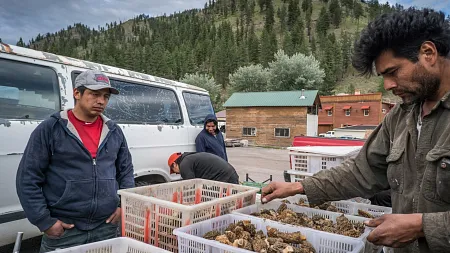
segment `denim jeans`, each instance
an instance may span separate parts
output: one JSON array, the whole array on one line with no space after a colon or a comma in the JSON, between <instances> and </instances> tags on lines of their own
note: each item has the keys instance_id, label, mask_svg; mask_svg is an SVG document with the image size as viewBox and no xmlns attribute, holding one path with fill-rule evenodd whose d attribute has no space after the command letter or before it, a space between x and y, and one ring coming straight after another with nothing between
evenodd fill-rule
<instances>
[{"instance_id":1,"label":"denim jeans","mask_svg":"<svg viewBox=\"0 0 450 253\"><path fill-rule=\"evenodd\" d=\"M45 234L43 235L41 243L40 252L41 253L53 251L57 249L62 249L81 245L114 238L117 237L118 231L118 224L104 223L93 230L85 231L74 228L65 230L61 237L56 239L50 238Z\"/></svg>"}]
</instances>

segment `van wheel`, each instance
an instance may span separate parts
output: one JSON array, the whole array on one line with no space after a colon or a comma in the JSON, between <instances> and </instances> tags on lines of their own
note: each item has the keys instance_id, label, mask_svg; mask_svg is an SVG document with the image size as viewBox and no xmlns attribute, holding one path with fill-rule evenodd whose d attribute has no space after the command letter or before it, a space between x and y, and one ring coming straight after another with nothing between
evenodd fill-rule
<instances>
[{"instance_id":1,"label":"van wheel","mask_svg":"<svg viewBox=\"0 0 450 253\"><path fill-rule=\"evenodd\" d=\"M146 176L140 177L135 179L135 185L136 187L152 185L156 184L165 183L166 181L164 178L164 177L157 175L148 175L150 176Z\"/></svg>"}]
</instances>

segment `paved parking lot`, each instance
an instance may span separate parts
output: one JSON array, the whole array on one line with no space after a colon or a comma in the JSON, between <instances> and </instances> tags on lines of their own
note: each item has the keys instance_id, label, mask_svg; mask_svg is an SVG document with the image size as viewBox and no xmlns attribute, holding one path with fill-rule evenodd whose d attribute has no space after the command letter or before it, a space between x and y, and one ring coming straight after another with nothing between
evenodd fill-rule
<instances>
[{"instance_id":1,"label":"paved parking lot","mask_svg":"<svg viewBox=\"0 0 450 253\"><path fill-rule=\"evenodd\" d=\"M257 182L262 182L269 178L269 175L272 175L274 181L284 181L283 171L289 169L289 162L288 151L285 149L274 149L250 147L237 147L233 148L227 148L228 158L229 162L234 166L240 177L240 181L244 181L247 172L251 178Z\"/></svg>"}]
</instances>

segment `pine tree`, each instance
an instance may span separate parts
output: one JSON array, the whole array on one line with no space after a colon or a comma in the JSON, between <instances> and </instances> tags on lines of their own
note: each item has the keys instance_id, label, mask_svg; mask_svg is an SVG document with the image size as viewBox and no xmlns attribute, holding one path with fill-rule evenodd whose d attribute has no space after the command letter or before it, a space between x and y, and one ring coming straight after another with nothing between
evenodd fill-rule
<instances>
[{"instance_id":1,"label":"pine tree","mask_svg":"<svg viewBox=\"0 0 450 253\"><path fill-rule=\"evenodd\" d=\"M329 29L330 21L329 15L324 5L321 10L319 16L319 18L317 22L317 27L316 27L318 35L324 35L326 34L328 29Z\"/></svg>"},{"instance_id":2,"label":"pine tree","mask_svg":"<svg viewBox=\"0 0 450 253\"><path fill-rule=\"evenodd\" d=\"M352 0L341 0L342 5L345 9L346 14L349 15L353 9L354 5L354 1ZM360 1L355 1L358 2Z\"/></svg>"},{"instance_id":3,"label":"pine tree","mask_svg":"<svg viewBox=\"0 0 450 253\"><path fill-rule=\"evenodd\" d=\"M280 27L281 31L279 32L284 32L286 30L287 26L287 18L286 20L287 14L287 9L285 4L281 4L283 5L278 9L277 15L280 21Z\"/></svg>"},{"instance_id":4,"label":"pine tree","mask_svg":"<svg viewBox=\"0 0 450 253\"><path fill-rule=\"evenodd\" d=\"M274 17L274 8L272 2L273 1L268 1L270 2L266 3L266 7L265 24L265 28L269 30L271 30L272 29L275 22Z\"/></svg>"},{"instance_id":5,"label":"pine tree","mask_svg":"<svg viewBox=\"0 0 450 253\"><path fill-rule=\"evenodd\" d=\"M20 38L16 45L21 47L25 47L25 42L24 44L23 40L21 36Z\"/></svg>"},{"instance_id":6,"label":"pine tree","mask_svg":"<svg viewBox=\"0 0 450 253\"><path fill-rule=\"evenodd\" d=\"M261 63L260 62L259 58L260 56L260 50L259 40L255 33L254 26L255 25L252 25L249 32L247 45L248 47L249 62L255 64Z\"/></svg>"},{"instance_id":7,"label":"pine tree","mask_svg":"<svg viewBox=\"0 0 450 253\"><path fill-rule=\"evenodd\" d=\"M331 0L329 7L329 12L331 15L331 20L337 29L338 28L341 22L342 16L342 12L341 7L338 0Z\"/></svg>"},{"instance_id":8,"label":"pine tree","mask_svg":"<svg viewBox=\"0 0 450 253\"><path fill-rule=\"evenodd\" d=\"M261 57L260 59L263 66L268 66L268 63L272 61L277 50L277 40L275 32L271 30L264 29L262 34L261 43Z\"/></svg>"},{"instance_id":9,"label":"pine tree","mask_svg":"<svg viewBox=\"0 0 450 253\"><path fill-rule=\"evenodd\" d=\"M300 9L298 5L298 1L296 0L291 0L289 1L288 10L288 19L287 24L290 30L294 27L297 22L299 17L300 17Z\"/></svg>"},{"instance_id":10,"label":"pine tree","mask_svg":"<svg viewBox=\"0 0 450 253\"><path fill-rule=\"evenodd\" d=\"M294 27L291 34L292 38L292 44L294 45L295 51L295 52L299 52L301 47L304 42L304 28L303 23L300 19Z\"/></svg>"},{"instance_id":11,"label":"pine tree","mask_svg":"<svg viewBox=\"0 0 450 253\"><path fill-rule=\"evenodd\" d=\"M361 3L357 2L355 2L354 9L353 17L356 19L357 23L357 33L359 29L359 22L360 18L364 15L364 11L362 6Z\"/></svg>"},{"instance_id":12,"label":"pine tree","mask_svg":"<svg viewBox=\"0 0 450 253\"><path fill-rule=\"evenodd\" d=\"M345 30L343 33L342 31L341 38L342 42L341 42L342 62L342 70L343 68L342 74L342 78L344 74L347 71L350 64L351 50L351 38L347 32Z\"/></svg>"},{"instance_id":13,"label":"pine tree","mask_svg":"<svg viewBox=\"0 0 450 253\"><path fill-rule=\"evenodd\" d=\"M295 47L292 41L292 36L291 38L290 33L289 31L285 31L283 41L283 49L286 54L286 55L291 56L295 53Z\"/></svg>"},{"instance_id":14,"label":"pine tree","mask_svg":"<svg viewBox=\"0 0 450 253\"><path fill-rule=\"evenodd\" d=\"M311 6L312 8L312 0L303 0L302 3L302 8L303 12L306 12Z\"/></svg>"},{"instance_id":15,"label":"pine tree","mask_svg":"<svg viewBox=\"0 0 450 253\"><path fill-rule=\"evenodd\" d=\"M265 9L265 6L266 0L258 0L258 4L260 9L261 14Z\"/></svg>"}]
</instances>

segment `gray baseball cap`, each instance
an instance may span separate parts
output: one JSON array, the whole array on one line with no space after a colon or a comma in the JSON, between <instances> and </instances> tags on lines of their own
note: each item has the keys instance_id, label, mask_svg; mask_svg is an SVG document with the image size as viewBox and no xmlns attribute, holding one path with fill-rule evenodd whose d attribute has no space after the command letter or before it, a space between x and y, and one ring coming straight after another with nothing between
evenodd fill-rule
<instances>
[{"instance_id":1,"label":"gray baseball cap","mask_svg":"<svg viewBox=\"0 0 450 253\"><path fill-rule=\"evenodd\" d=\"M109 88L111 93L114 94L119 94L119 91L111 86L109 78L104 74L100 71L96 70L88 70L81 73L76 77L75 82L75 88L81 87L83 86L88 89L93 90L99 90L107 88Z\"/></svg>"}]
</instances>

